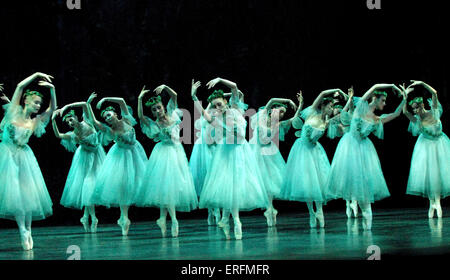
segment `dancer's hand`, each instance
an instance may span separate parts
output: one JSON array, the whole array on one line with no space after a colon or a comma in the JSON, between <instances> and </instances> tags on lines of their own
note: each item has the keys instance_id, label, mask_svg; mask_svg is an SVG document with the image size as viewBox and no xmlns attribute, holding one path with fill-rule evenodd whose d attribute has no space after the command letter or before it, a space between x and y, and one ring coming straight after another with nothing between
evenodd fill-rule
<instances>
[{"instance_id":1,"label":"dancer's hand","mask_svg":"<svg viewBox=\"0 0 450 280\"><path fill-rule=\"evenodd\" d=\"M161 85L157 87L153 90L156 94L156 95L160 95L162 92L167 86L163 84L164 85Z\"/></svg>"},{"instance_id":2,"label":"dancer's hand","mask_svg":"<svg viewBox=\"0 0 450 280\"><path fill-rule=\"evenodd\" d=\"M295 103L291 100L290 99L288 103L295 112L297 109L297 107Z\"/></svg>"},{"instance_id":3,"label":"dancer's hand","mask_svg":"<svg viewBox=\"0 0 450 280\"><path fill-rule=\"evenodd\" d=\"M407 87L415 87L413 86L423 85L424 83L423 81L413 80L409 80L413 83L409 86Z\"/></svg>"},{"instance_id":4,"label":"dancer's hand","mask_svg":"<svg viewBox=\"0 0 450 280\"><path fill-rule=\"evenodd\" d=\"M201 82L199 81L195 82L193 78L192 80L191 89L191 94L192 98L196 97L196 93L198 88L201 86Z\"/></svg>"},{"instance_id":5,"label":"dancer's hand","mask_svg":"<svg viewBox=\"0 0 450 280\"><path fill-rule=\"evenodd\" d=\"M145 89L145 84L141 91L138 98L141 99L143 98L146 93L150 92L150 90Z\"/></svg>"},{"instance_id":6,"label":"dancer's hand","mask_svg":"<svg viewBox=\"0 0 450 280\"><path fill-rule=\"evenodd\" d=\"M406 88L405 87L405 83L401 84L403 85L399 85L402 90L402 94L405 100L406 98L407 100L407 96L410 95L408 94L414 90L413 86L412 88L411 85Z\"/></svg>"},{"instance_id":7,"label":"dancer's hand","mask_svg":"<svg viewBox=\"0 0 450 280\"><path fill-rule=\"evenodd\" d=\"M40 86L52 89L56 88L54 86L54 85L49 82L45 81L39 81L38 84Z\"/></svg>"},{"instance_id":8,"label":"dancer's hand","mask_svg":"<svg viewBox=\"0 0 450 280\"><path fill-rule=\"evenodd\" d=\"M303 97L301 89L296 95L297 99L300 105L301 104L303 103Z\"/></svg>"},{"instance_id":9,"label":"dancer's hand","mask_svg":"<svg viewBox=\"0 0 450 280\"><path fill-rule=\"evenodd\" d=\"M3 83L1 83L0 86L0 92L1 92L5 89L3 87Z\"/></svg>"},{"instance_id":10,"label":"dancer's hand","mask_svg":"<svg viewBox=\"0 0 450 280\"><path fill-rule=\"evenodd\" d=\"M9 98L4 94L3 93L1 97L0 98L0 99L8 103L10 103L11 102Z\"/></svg>"},{"instance_id":11,"label":"dancer's hand","mask_svg":"<svg viewBox=\"0 0 450 280\"><path fill-rule=\"evenodd\" d=\"M89 104L93 101L93 99L97 97L97 94L94 92L92 92L87 101L88 105Z\"/></svg>"},{"instance_id":12,"label":"dancer's hand","mask_svg":"<svg viewBox=\"0 0 450 280\"><path fill-rule=\"evenodd\" d=\"M348 90L348 95L350 99L353 97L354 93L354 90L352 85Z\"/></svg>"},{"instance_id":13,"label":"dancer's hand","mask_svg":"<svg viewBox=\"0 0 450 280\"><path fill-rule=\"evenodd\" d=\"M34 75L34 79L39 78L41 78L49 82L49 83L53 82L50 80L55 78L54 77L50 75L39 72L34 73L36 74L32 74Z\"/></svg>"},{"instance_id":14,"label":"dancer's hand","mask_svg":"<svg viewBox=\"0 0 450 280\"><path fill-rule=\"evenodd\" d=\"M208 89L214 88L213 87L222 80L220 79L222 78L216 78L211 80L205 85L209 88Z\"/></svg>"},{"instance_id":15,"label":"dancer's hand","mask_svg":"<svg viewBox=\"0 0 450 280\"><path fill-rule=\"evenodd\" d=\"M57 109L53 111L52 116L52 120L55 120L58 115L62 116L61 115L61 110L59 109Z\"/></svg>"}]
</instances>

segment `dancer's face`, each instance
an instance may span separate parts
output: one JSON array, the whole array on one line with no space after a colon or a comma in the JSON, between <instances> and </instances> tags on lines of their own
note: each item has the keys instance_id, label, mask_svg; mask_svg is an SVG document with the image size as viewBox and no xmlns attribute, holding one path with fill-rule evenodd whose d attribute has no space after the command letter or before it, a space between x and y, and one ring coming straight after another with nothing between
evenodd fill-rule
<instances>
[{"instance_id":1,"label":"dancer's face","mask_svg":"<svg viewBox=\"0 0 450 280\"><path fill-rule=\"evenodd\" d=\"M335 108L337 107L333 108L333 116L335 116L339 114L342 110L342 108Z\"/></svg>"},{"instance_id":2,"label":"dancer's face","mask_svg":"<svg viewBox=\"0 0 450 280\"><path fill-rule=\"evenodd\" d=\"M424 111L424 104L422 103L413 103L411 106L413 110L413 113L416 114L422 114Z\"/></svg>"},{"instance_id":3,"label":"dancer's face","mask_svg":"<svg viewBox=\"0 0 450 280\"><path fill-rule=\"evenodd\" d=\"M117 114L113 111L108 111L103 114L103 116L104 120L109 124L111 124L115 122L116 120L117 122Z\"/></svg>"},{"instance_id":4,"label":"dancer's face","mask_svg":"<svg viewBox=\"0 0 450 280\"><path fill-rule=\"evenodd\" d=\"M227 101L223 98L217 98L213 100L212 103L213 108L217 110L218 113L223 113L226 109Z\"/></svg>"},{"instance_id":5,"label":"dancer's face","mask_svg":"<svg viewBox=\"0 0 450 280\"><path fill-rule=\"evenodd\" d=\"M271 117L273 118L277 117L279 121L280 120L283 119L284 116L286 112L286 109L283 107L274 107L276 108L272 108L271 113Z\"/></svg>"},{"instance_id":6,"label":"dancer's face","mask_svg":"<svg viewBox=\"0 0 450 280\"><path fill-rule=\"evenodd\" d=\"M71 117L66 118L66 120L65 120L67 124L68 125L72 128L73 128L79 123L77 118L75 117L69 116Z\"/></svg>"},{"instance_id":7,"label":"dancer's face","mask_svg":"<svg viewBox=\"0 0 450 280\"><path fill-rule=\"evenodd\" d=\"M30 113L36 113L40 110L42 102L42 98L41 97L36 95L31 95L33 96L27 96L27 98L25 100L25 104L28 110L32 112Z\"/></svg>"},{"instance_id":8,"label":"dancer's face","mask_svg":"<svg viewBox=\"0 0 450 280\"><path fill-rule=\"evenodd\" d=\"M386 102L386 98L385 96L381 96L376 98L376 108L379 110L383 110L384 106L385 108Z\"/></svg>"},{"instance_id":9,"label":"dancer's face","mask_svg":"<svg viewBox=\"0 0 450 280\"><path fill-rule=\"evenodd\" d=\"M327 102L327 103L322 105L322 110L323 114L328 115L330 116L333 112L333 102Z\"/></svg>"},{"instance_id":10,"label":"dancer's face","mask_svg":"<svg viewBox=\"0 0 450 280\"><path fill-rule=\"evenodd\" d=\"M154 117L158 119L164 116L165 112L165 111L164 107L162 103L157 103L153 105L152 104L151 110Z\"/></svg>"}]
</instances>

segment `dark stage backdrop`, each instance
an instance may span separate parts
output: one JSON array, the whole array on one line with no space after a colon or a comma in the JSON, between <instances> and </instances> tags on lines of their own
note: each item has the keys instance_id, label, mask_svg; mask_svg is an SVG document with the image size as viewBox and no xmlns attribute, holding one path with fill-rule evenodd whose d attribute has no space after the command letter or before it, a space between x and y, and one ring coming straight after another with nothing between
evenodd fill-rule
<instances>
[{"instance_id":1,"label":"dark stage backdrop","mask_svg":"<svg viewBox=\"0 0 450 280\"><path fill-rule=\"evenodd\" d=\"M445 132L449 133L448 56L448 13L440 4L428 1L381 1L381 10L368 10L365 0L341 1L308 0L304 1L234 1L164 0L137 1L115 0L81 1L81 10L68 10L65 1L3 1L0 7L0 83L5 83L5 93L11 97L17 83L32 73L39 71L53 75L59 107L71 102L86 100L92 91L98 92L99 98L106 96L119 96L124 98L136 113L137 96L144 85L152 89L161 84L167 84L179 93L179 106L193 112L194 108L190 96L190 85L192 77L204 84L212 78L221 77L237 82L251 108L257 108L266 104L270 97L294 98L299 89L303 90L306 106L310 105L320 91L329 88L340 88L345 90L353 84L356 95L360 96L375 83L403 83L412 79L423 80L436 88L444 110L442 118ZM416 138L407 133L408 121L403 115L385 126L385 139L381 141L371 136L378 152L391 197L374 204L374 210L381 208L414 207L423 208L425 218L428 202L424 199L405 195L411 157ZM63 208L59 203L73 154L63 149L49 125L43 138L32 138L30 144L38 160L54 204L54 215L35 225L60 225L79 224L80 211ZM160 210L153 208L132 208L130 214L131 221L156 220ZM288 211L306 211L305 203L274 201L281 215ZM97 212L101 223L117 221L119 210L98 207ZM331 162L338 141L321 138L321 142ZM154 145L136 126L137 136L149 156ZM281 145L281 151L286 160L295 138L293 131ZM401 100L392 94L387 99L386 113L395 109ZM345 202L339 200L330 202L324 209L341 209L344 216ZM185 214L179 213L180 217L207 216L204 209ZM14 227L14 221L1 220L0 227ZM199 90L199 97L205 100L209 93L204 87ZM193 145L183 145L189 158ZM413 95L428 95L424 90L418 89ZM261 210L252 212L263 218ZM60 122L60 128L68 129Z\"/></svg>"}]
</instances>

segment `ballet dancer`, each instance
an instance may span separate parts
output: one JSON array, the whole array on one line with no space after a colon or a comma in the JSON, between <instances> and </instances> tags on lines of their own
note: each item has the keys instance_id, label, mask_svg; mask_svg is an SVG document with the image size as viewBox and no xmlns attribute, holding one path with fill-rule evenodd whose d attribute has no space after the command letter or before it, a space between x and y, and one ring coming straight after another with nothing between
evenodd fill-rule
<instances>
[{"instance_id":1,"label":"ballet dancer","mask_svg":"<svg viewBox=\"0 0 450 280\"><path fill-rule=\"evenodd\" d=\"M169 213L172 223L171 230L172 237L177 237L179 232L179 225L176 215L176 211L188 212L197 208L198 204L197 195L185 152L179 138L182 113L177 104L177 93L169 87L165 85L160 85L155 90L156 96L149 98L145 105L150 108L155 121L143 114L143 101L145 94L150 91L143 88L138 98L138 115L142 130L148 137L157 143L154 147L145 168L144 178L139 189L136 194L136 206L143 207L147 207L151 206L160 208L160 217L156 222L160 228L163 237L166 237L166 221L167 213ZM164 91L170 95L170 100L165 108L162 102L161 93Z\"/></svg>"},{"instance_id":2,"label":"ballet dancer","mask_svg":"<svg viewBox=\"0 0 450 280\"><path fill-rule=\"evenodd\" d=\"M121 117L120 119L113 106L109 106L101 111L101 116L107 124L102 123L96 119L90 104L87 104L90 116L96 129L100 130L102 134L102 140L104 145L112 141L116 142L108 152L98 175L92 199L92 205L102 205L108 207L119 207L121 214L117 224L122 228L122 235L127 236L131 222L128 216L129 207L135 203L136 192L143 178L147 156L142 146L136 139L135 131L133 127L136 123L127 106L123 98L107 97L100 100L96 105L99 110L104 102L112 102L120 105Z\"/></svg>"},{"instance_id":3,"label":"ballet dancer","mask_svg":"<svg viewBox=\"0 0 450 280\"><path fill-rule=\"evenodd\" d=\"M237 240L242 239L242 226L239 216L239 211L249 211L257 208L267 209L269 202L263 179L250 146L245 137L246 122L243 115L247 107L240 99L236 83L217 77L206 84L209 90L219 83L231 89L232 93L229 104L225 97L222 90L216 90L208 97L208 102L212 104L212 115L204 109L196 95L196 89L199 85L194 83L195 88L191 91L195 106L209 123L214 126L214 137L217 144L213 156L213 160L206 176L205 181L200 197L199 208L219 208L223 209L222 218L218 225L223 228L226 238L229 239L229 218L231 212L234 222L234 235Z\"/></svg>"},{"instance_id":4,"label":"ballet dancer","mask_svg":"<svg viewBox=\"0 0 450 280\"><path fill-rule=\"evenodd\" d=\"M3 106L6 112L3 121L4 127L0 149L0 166L1 174L0 181L0 217L17 221L23 250L32 250L34 245L31 230L32 220L42 220L52 214L52 202L46 187L43 176L33 152L27 144L32 133L37 137L41 137L45 132L45 128L49 121L51 116L57 105L56 101L55 88L51 82L52 76L38 72L20 82L17 86L10 103ZM24 90L30 83L41 78L37 85L50 89L49 107L43 112L39 113L44 96L40 92L27 89L24 94Z\"/></svg>"},{"instance_id":5,"label":"ballet dancer","mask_svg":"<svg viewBox=\"0 0 450 280\"><path fill-rule=\"evenodd\" d=\"M414 136L419 136L415 145L412 157L410 170L406 193L410 195L422 196L428 198L430 202L430 207L428 213L428 218L433 218L435 210L438 218L442 218L442 210L439 199L444 198L450 194L450 141L446 134L442 132L442 124L440 120L443 110L441 105L438 100L437 91L427 84L421 81L414 81L408 88L412 89L417 86L423 86L427 91L431 93L432 98L428 100L429 110L425 109L423 97L417 97L408 102L413 111L413 115L408 111L406 103L403 108L403 113L410 121L408 130Z\"/></svg>"},{"instance_id":6,"label":"ballet dancer","mask_svg":"<svg viewBox=\"0 0 450 280\"><path fill-rule=\"evenodd\" d=\"M362 211L364 229L370 230L372 226L372 218L371 203L390 196L383 174L378 156L375 148L368 136L372 133L379 138L383 140L383 125L399 116L406 101L403 99L397 109L392 113L378 116L373 112L377 109L382 110L386 104L387 93L383 89L391 88L399 94L402 94L401 90L393 84L376 84L369 89L362 97L359 101L352 116L350 131L343 136L339 142L332 161L330 174L326 186L326 191L329 196L326 200L341 198L350 201L356 200Z\"/></svg>"},{"instance_id":7,"label":"ballet dancer","mask_svg":"<svg viewBox=\"0 0 450 280\"><path fill-rule=\"evenodd\" d=\"M250 123L253 130L253 136L250 140L251 146L262 174L269 200L269 205L267 209L264 213L267 221L267 225L271 227L276 225L276 217L278 212L273 206L273 199L279 197L281 187L285 173L286 163L279 150L279 141L283 141L293 122L297 120L301 122L298 118L303 105L303 98L301 92L297 93L298 108L293 101L289 99L279 98L273 98L253 116L251 118ZM287 109L288 103L295 112L292 118L282 121Z\"/></svg>"},{"instance_id":8,"label":"ballet dancer","mask_svg":"<svg viewBox=\"0 0 450 280\"><path fill-rule=\"evenodd\" d=\"M301 131L300 137L294 143L289 154L286 166L286 173L280 194L280 197L285 200L306 202L310 216L310 227L313 228L317 226L317 219L321 228L324 228L325 223L322 206L326 200L325 185L329 174L330 164L325 151L322 146L318 141L324 134L329 124L329 119L332 113L335 100L331 95L337 92L344 94L340 89L330 89L321 92L317 97L311 106L305 109L301 112L301 116L305 121ZM316 209L314 212L314 203Z\"/></svg>"},{"instance_id":9,"label":"ballet dancer","mask_svg":"<svg viewBox=\"0 0 450 280\"><path fill-rule=\"evenodd\" d=\"M97 177L105 157L105 152L99 140L99 134L94 127L92 118L90 116L87 104L91 102L96 95L92 93L87 102L78 102L66 105L62 109L54 111L52 119L53 129L56 137L61 139L61 144L70 152L74 152L73 158L60 203L65 207L84 210L84 214L80 220L86 232L96 233L97 229L98 221L95 214L95 205L93 205L91 199L94 189ZM61 133L57 127L56 118L58 115L63 116L62 120L73 130L66 133ZM70 110L67 114L64 114L66 110L74 107L81 107L83 111L83 121L79 120L74 110ZM92 223L89 227L89 215L91 218Z\"/></svg>"}]
</instances>

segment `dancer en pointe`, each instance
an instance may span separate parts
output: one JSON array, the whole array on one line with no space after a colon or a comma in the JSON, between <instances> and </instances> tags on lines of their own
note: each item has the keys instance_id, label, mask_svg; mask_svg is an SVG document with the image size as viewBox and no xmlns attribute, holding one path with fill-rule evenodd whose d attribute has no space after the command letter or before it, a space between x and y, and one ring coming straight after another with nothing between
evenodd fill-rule
<instances>
[{"instance_id":1,"label":"dancer en pointe","mask_svg":"<svg viewBox=\"0 0 450 280\"><path fill-rule=\"evenodd\" d=\"M430 205L428 217L433 219L435 211L438 218L442 218L442 209L440 203L440 199L449 196L450 192L450 141L446 134L442 132L442 125L440 118L444 110L438 100L437 91L427 84L421 81L412 81L413 82L407 89L417 86L423 86L433 97L427 101L431 109L426 110L422 97L417 97L408 102L413 111L412 115L407 109L407 104L405 103L403 109L403 113L410 121L408 130L414 136L418 136L413 152L406 194L425 197L429 199Z\"/></svg>"},{"instance_id":2,"label":"dancer en pointe","mask_svg":"<svg viewBox=\"0 0 450 280\"><path fill-rule=\"evenodd\" d=\"M330 89L320 93L312 105L301 112L301 116L305 121L300 134L296 133L296 136L301 136L295 142L290 152L286 166L286 173L284 182L281 190L280 197L285 200L306 202L310 216L310 227L313 228L317 226L317 219L321 228L324 228L325 223L322 206L326 200L325 185L329 174L330 164L325 151L322 146L318 141L324 134L328 126L330 117L333 109L334 100L330 95L338 92L344 94L340 89ZM316 209L314 212L314 203Z\"/></svg>"},{"instance_id":3,"label":"dancer en pointe","mask_svg":"<svg viewBox=\"0 0 450 280\"><path fill-rule=\"evenodd\" d=\"M136 139L135 131L133 127L136 123L127 106L123 98L109 97L100 100L97 104L97 109L100 109L102 104L107 101L115 103L120 106L121 118L119 118L114 107L110 106L101 111L101 116L107 124L97 121L90 105L91 104L87 104L94 125L102 134L104 146L113 140L115 143L108 152L98 175L93 195L91 201L93 205L102 205L108 207L120 207L121 214L117 224L122 228L122 235L128 235L129 228L131 223L128 216L129 207L135 203L136 192L143 179L147 157L142 146Z\"/></svg>"},{"instance_id":4,"label":"dancer en pointe","mask_svg":"<svg viewBox=\"0 0 450 280\"><path fill-rule=\"evenodd\" d=\"M61 144L70 152L74 152L72 163L68 175L60 203L65 207L77 209L84 209L84 214L80 220L86 232L91 232L95 233L97 230L98 220L95 214L95 205L93 205L91 200L97 178L101 167L105 157L105 152L99 140L99 134L94 127L92 118L90 115L87 104L91 102L95 95L93 93L89 98L87 102L78 102L66 105L60 110L56 110L53 114L52 119L53 129L57 138L61 139ZM56 118L58 115L63 116L63 121L74 130L62 134L57 127ZM79 121L78 117L73 109L64 115L66 110L75 107L81 107L83 111L83 120ZM89 215L91 218L91 225L89 225Z\"/></svg>"},{"instance_id":5,"label":"dancer en pointe","mask_svg":"<svg viewBox=\"0 0 450 280\"><path fill-rule=\"evenodd\" d=\"M406 101L404 98L394 113L378 116L373 112L377 109L382 110L386 104L387 93L382 89L391 88L399 94L403 93L398 87L392 84L376 84L367 91L359 101L353 114L349 133L344 134L339 143L332 161L330 174L326 186L326 192L330 195L326 200L341 198L348 201L353 200L357 200L362 212L364 229L370 230L372 226L372 216L371 203L390 196L383 174L378 156L375 147L368 137L372 133L379 138L383 140L383 125L388 122L396 118L401 114L401 110Z\"/></svg>"},{"instance_id":6,"label":"dancer en pointe","mask_svg":"<svg viewBox=\"0 0 450 280\"><path fill-rule=\"evenodd\" d=\"M350 130L350 126L355 106L358 101L359 101L360 97L354 97L354 90L352 86L348 90L348 94L343 95L346 100L346 104L343 108L342 105L336 104L334 106L333 112L333 116L330 120L329 126L327 130L327 137L331 139L341 137ZM348 218L352 218L352 212L355 219L358 215L358 205L356 200L346 200L346 214Z\"/></svg>"},{"instance_id":7,"label":"dancer en pointe","mask_svg":"<svg viewBox=\"0 0 450 280\"><path fill-rule=\"evenodd\" d=\"M34 245L31 232L31 225L33 220L42 220L52 214L52 202L37 161L31 149L27 144L32 133L38 137L42 136L53 112L56 108L56 97L54 87L51 83L52 76L38 72L30 76L18 84L10 103L3 106L6 112L2 122L3 131L0 146L0 217L17 221L23 250L32 250ZM49 107L43 112L39 114L43 99L43 94L27 89L24 94L23 90L36 79L43 79L37 84L50 90L50 98Z\"/></svg>"},{"instance_id":8,"label":"dancer en pointe","mask_svg":"<svg viewBox=\"0 0 450 280\"><path fill-rule=\"evenodd\" d=\"M262 174L266 189L269 196L269 205L267 209L264 213L267 221L267 225L271 227L276 225L276 217L278 212L273 206L273 198L279 198L281 187L285 174L286 163L281 154L279 148L279 141L284 141L285 136L289 130L294 121L300 121L298 117L303 105L303 98L301 92L297 93L298 108L293 101L289 99L279 98L273 98L252 117L250 123L253 130L253 136L250 142L253 151ZM295 114L292 118L282 121L287 109L288 103L295 112Z\"/></svg>"},{"instance_id":9,"label":"dancer en pointe","mask_svg":"<svg viewBox=\"0 0 450 280\"><path fill-rule=\"evenodd\" d=\"M181 119L183 115L177 104L177 93L165 84L155 88L156 96L149 98L145 105L150 108L155 121L143 114L143 99L145 95L149 90L142 89L138 99L138 115L142 130L148 137L157 143L153 149L145 168L144 178L136 194L136 206L145 207L158 207L160 210L160 217L156 223L160 227L163 238L166 236L166 221L167 213L169 213L172 223L171 230L172 237L177 237L179 232L179 225L176 216L176 211L188 212L197 208L198 202L192 175L190 171L187 158L183 147L180 141L180 131ZM164 91L170 95L170 99L165 109L160 94Z\"/></svg>"},{"instance_id":10,"label":"dancer en pointe","mask_svg":"<svg viewBox=\"0 0 450 280\"><path fill-rule=\"evenodd\" d=\"M239 216L239 211L249 211L257 208L267 209L269 201L260 170L249 144L245 139L246 129L246 122L243 115L247 107L240 99L236 83L217 77L206 84L210 90L216 85L221 84L231 89L232 93L229 104L225 98L222 90L216 90L208 97L208 102L212 104L213 114L209 113L203 108L196 95L196 90L200 85L193 82L192 96L196 109L200 111L205 119L214 126L216 147L211 165L206 176L204 185L200 197L199 208L223 208L222 218L218 225L223 228L226 238L230 239L229 222L230 212L234 221L234 234L236 239L242 239L242 226Z\"/></svg>"}]
</instances>

